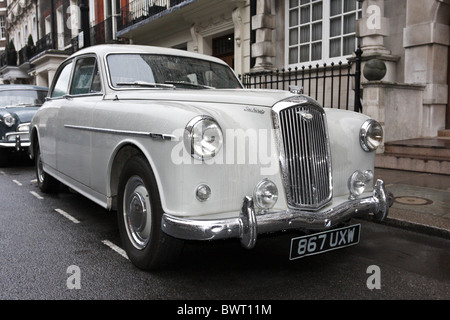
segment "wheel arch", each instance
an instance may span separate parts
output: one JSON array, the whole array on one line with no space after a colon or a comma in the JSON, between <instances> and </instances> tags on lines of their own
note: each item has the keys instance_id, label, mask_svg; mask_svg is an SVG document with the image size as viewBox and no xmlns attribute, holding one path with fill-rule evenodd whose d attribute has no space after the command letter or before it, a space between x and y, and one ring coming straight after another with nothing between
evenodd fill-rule
<instances>
[{"instance_id":1,"label":"wheel arch","mask_svg":"<svg viewBox=\"0 0 450 320\"><path fill-rule=\"evenodd\" d=\"M158 186L157 186L160 191L159 185L160 181L156 171L154 169L154 165L149 155L139 146L135 144L130 142L126 142L116 148L116 150L113 155L109 169L110 167L108 178L109 176L109 193L112 201L111 204L111 210L117 210L117 202L118 188L121 174L125 165L131 158L135 156L140 155L144 156L148 163L152 171L155 176Z\"/></svg>"},{"instance_id":2,"label":"wheel arch","mask_svg":"<svg viewBox=\"0 0 450 320\"><path fill-rule=\"evenodd\" d=\"M36 148L39 144L39 142L38 131L36 127L34 127L31 129L30 136L30 140L31 144L29 148L30 156L30 158L34 160L36 152Z\"/></svg>"}]
</instances>

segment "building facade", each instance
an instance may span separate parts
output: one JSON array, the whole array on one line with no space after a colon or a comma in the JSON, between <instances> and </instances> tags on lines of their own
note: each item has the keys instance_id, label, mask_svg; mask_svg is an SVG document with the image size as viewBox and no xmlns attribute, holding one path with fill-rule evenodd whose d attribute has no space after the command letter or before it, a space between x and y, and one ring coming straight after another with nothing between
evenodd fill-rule
<instances>
[{"instance_id":1,"label":"building facade","mask_svg":"<svg viewBox=\"0 0 450 320\"><path fill-rule=\"evenodd\" d=\"M287 83L303 86L306 94L323 98L320 102L329 107L342 107L336 102L347 96L347 109L359 109L380 121L384 125L386 141L435 136L443 129L450 129L449 88L450 0L12 0L7 3L13 9L13 3L28 4L28 15L15 19L7 29L16 46L24 46L26 34L36 35L36 49L28 60L28 82L49 86L56 68L65 57L84 46L115 42L171 47L216 56L227 62L247 82L256 86L287 89ZM359 56L354 53L359 46L362 50L361 79L356 81ZM342 77L342 72L348 67L348 77ZM382 75L374 77L374 68ZM37 23L36 30L29 27ZM348 87L340 86L348 82Z\"/></svg>"},{"instance_id":2,"label":"building facade","mask_svg":"<svg viewBox=\"0 0 450 320\"><path fill-rule=\"evenodd\" d=\"M2 24L5 32L4 38L5 49L1 56L0 63L0 77L7 83L28 83L29 77L27 73L30 64L24 63L31 54L30 48L34 46L34 42L37 38L37 24L36 5L34 0L9 0L1 2L6 3L6 13L3 19L0 17L0 29Z\"/></svg>"}]
</instances>

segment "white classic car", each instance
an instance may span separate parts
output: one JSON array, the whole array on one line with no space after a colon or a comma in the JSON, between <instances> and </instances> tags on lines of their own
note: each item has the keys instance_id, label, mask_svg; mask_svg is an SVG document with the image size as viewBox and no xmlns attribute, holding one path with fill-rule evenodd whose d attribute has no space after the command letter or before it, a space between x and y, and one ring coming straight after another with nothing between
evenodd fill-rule
<instances>
[{"instance_id":1,"label":"white classic car","mask_svg":"<svg viewBox=\"0 0 450 320\"><path fill-rule=\"evenodd\" d=\"M371 214L377 222L384 220L388 213L391 196L381 180L373 181L375 151L382 140L382 129L378 122L358 113L321 107L317 102L306 96L286 91L264 90L245 90L229 66L217 58L173 49L125 45L100 45L80 50L62 63L56 74L46 102L34 117L31 126L32 155L35 159L38 184L42 192L53 192L60 181L108 210L117 211L119 228L124 248L130 260L139 268L148 269L161 267L179 254L184 240L206 240L238 238L245 248L254 248L258 234L291 229L309 231L306 236L292 239L290 257L293 259L359 243L360 224L349 225L351 217Z\"/></svg>"}]
</instances>

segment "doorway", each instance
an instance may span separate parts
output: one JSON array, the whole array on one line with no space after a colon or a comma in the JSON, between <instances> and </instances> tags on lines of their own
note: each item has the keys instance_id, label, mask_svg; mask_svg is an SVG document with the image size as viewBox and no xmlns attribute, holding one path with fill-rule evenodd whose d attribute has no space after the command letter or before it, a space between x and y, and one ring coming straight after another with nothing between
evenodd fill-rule
<instances>
[{"instance_id":1,"label":"doorway","mask_svg":"<svg viewBox=\"0 0 450 320\"><path fill-rule=\"evenodd\" d=\"M212 43L213 50L212 55L221 59L227 63L230 67L234 69L234 34L229 34L224 36L213 38Z\"/></svg>"}]
</instances>

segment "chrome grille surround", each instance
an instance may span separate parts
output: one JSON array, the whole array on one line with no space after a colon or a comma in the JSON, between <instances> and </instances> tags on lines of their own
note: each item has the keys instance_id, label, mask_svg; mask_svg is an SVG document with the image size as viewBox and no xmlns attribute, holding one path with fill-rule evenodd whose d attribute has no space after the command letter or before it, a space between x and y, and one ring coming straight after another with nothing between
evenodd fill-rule
<instances>
[{"instance_id":1,"label":"chrome grille surround","mask_svg":"<svg viewBox=\"0 0 450 320\"><path fill-rule=\"evenodd\" d=\"M328 203L332 197L332 184L331 157L326 117L324 110L317 102L305 96L295 96L279 102L272 108L272 116L278 148L282 177L286 194L288 206L295 209L318 210Z\"/></svg>"}]
</instances>

